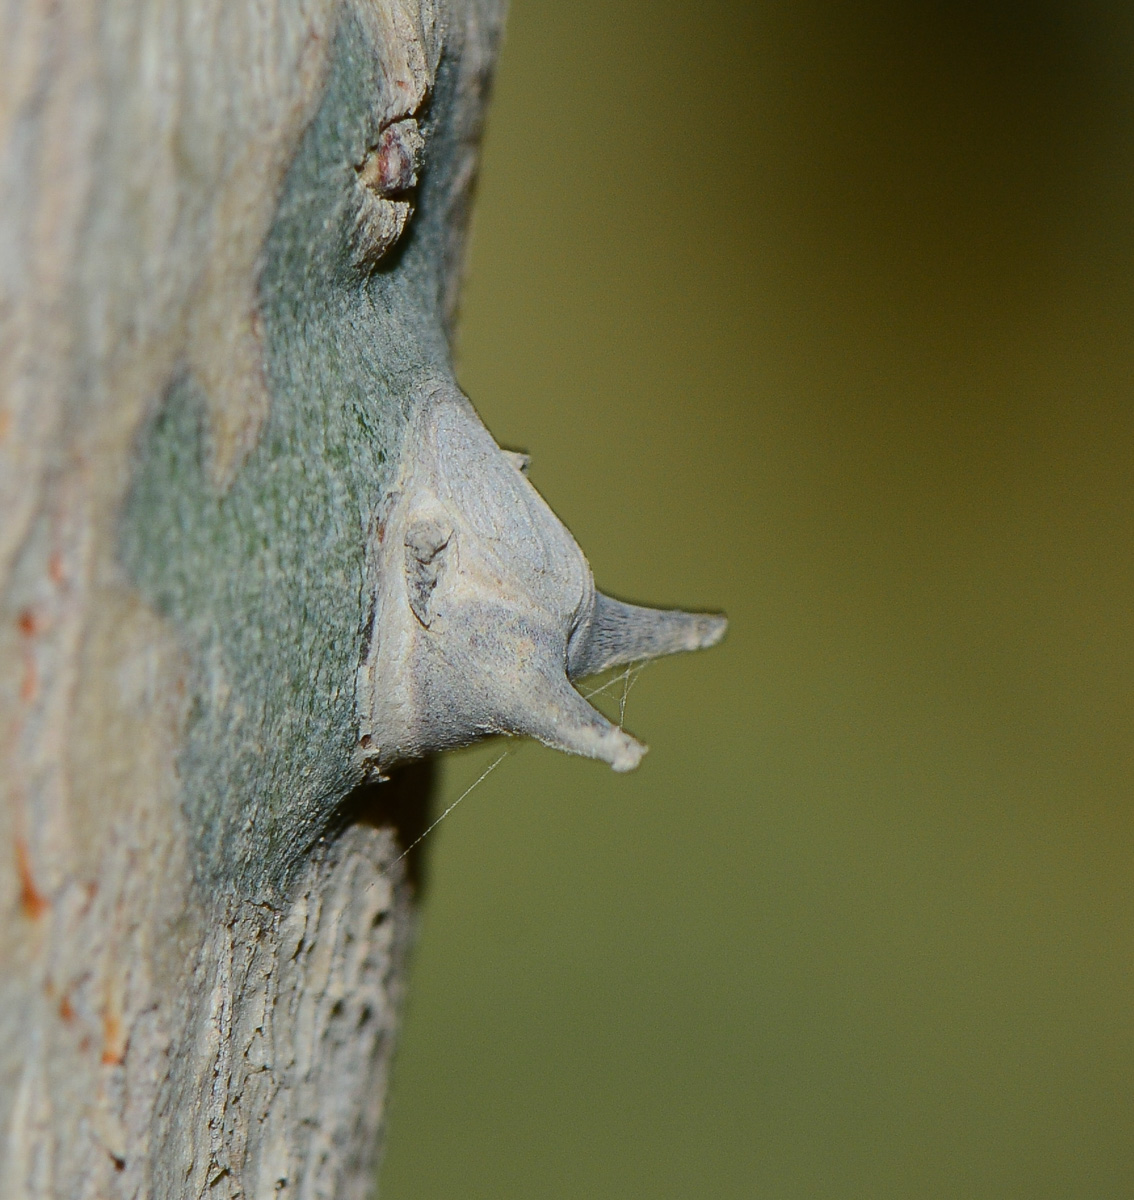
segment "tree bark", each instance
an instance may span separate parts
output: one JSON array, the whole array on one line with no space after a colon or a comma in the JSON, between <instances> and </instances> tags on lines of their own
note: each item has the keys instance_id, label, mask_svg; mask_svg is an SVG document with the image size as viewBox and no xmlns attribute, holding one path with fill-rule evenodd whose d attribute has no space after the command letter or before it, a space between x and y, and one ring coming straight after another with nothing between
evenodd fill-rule
<instances>
[{"instance_id":1,"label":"tree bark","mask_svg":"<svg viewBox=\"0 0 1134 1200\"><path fill-rule=\"evenodd\" d=\"M0 1196L360 1196L370 1191L414 899L409 860L399 857L422 820L428 768L367 786L355 686L373 619L367 548L407 432L412 396L451 373L449 338L484 99L500 27L499 0L492 0L249 0L5 0L0 6L0 832Z\"/></svg>"}]
</instances>

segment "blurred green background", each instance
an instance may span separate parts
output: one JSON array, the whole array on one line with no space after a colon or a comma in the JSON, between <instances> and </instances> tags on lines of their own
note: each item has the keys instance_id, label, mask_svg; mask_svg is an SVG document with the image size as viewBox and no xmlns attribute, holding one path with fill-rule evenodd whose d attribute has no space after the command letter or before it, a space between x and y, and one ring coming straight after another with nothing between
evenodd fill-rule
<instances>
[{"instance_id":1,"label":"blurred green background","mask_svg":"<svg viewBox=\"0 0 1134 1200\"><path fill-rule=\"evenodd\" d=\"M711 0L514 0L489 126L462 324L461 379L499 441L533 454L532 478L587 550L601 587L631 600L727 610L733 626L721 649L648 667L627 698L625 720L652 751L632 777L522 744L436 830L382 1181L383 1200L736 1197L1134 1197L1134 5L1075 3L722 3ZM501 752L496 745L445 760L442 805L458 797Z\"/></svg>"}]
</instances>

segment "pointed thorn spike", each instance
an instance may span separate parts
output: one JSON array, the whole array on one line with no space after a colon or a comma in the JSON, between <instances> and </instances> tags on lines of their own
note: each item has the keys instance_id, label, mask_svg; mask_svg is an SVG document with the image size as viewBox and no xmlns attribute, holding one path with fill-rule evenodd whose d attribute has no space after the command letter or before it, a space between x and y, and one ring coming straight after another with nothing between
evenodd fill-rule
<instances>
[{"instance_id":1,"label":"pointed thorn spike","mask_svg":"<svg viewBox=\"0 0 1134 1200\"><path fill-rule=\"evenodd\" d=\"M533 737L547 745L567 752L607 762L617 772L627 772L637 767L648 748L620 728L616 727L582 697L563 675L561 687L556 680L544 679L535 691L526 690L524 711L520 720L511 725L511 732Z\"/></svg>"},{"instance_id":2,"label":"pointed thorn spike","mask_svg":"<svg viewBox=\"0 0 1134 1200\"><path fill-rule=\"evenodd\" d=\"M607 668L685 651L707 648L719 643L727 630L727 620L723 615L690 613L677 610L654 609L625 603L596 592L594 608L589 626L579 629L569 649L569 673L572 679L594 674Z\"/></svg>"}]
</instances>

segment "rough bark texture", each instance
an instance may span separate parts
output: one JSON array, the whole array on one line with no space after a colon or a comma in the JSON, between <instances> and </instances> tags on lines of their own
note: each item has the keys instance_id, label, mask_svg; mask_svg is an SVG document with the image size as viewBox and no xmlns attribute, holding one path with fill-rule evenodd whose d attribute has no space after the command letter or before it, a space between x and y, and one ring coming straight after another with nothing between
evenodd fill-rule
<instances>
[{"instance_id":1,"label":"rough bark texture","mask_svg":"<svg viewBox=\"0 0 1134 1200\"><path fill-rule=\"evenodd\" d=\"M367 543L415 393L450 374L448 336L484 96L500 25L494 0L261 0L0 0L0 905L0 1196L356 1196L370 1190L413 898L400 846L420 818L425 772L361 790L355 681L368 639ZM411 178L419 130L425 138L420 183Z\"/></svg>"}]
</instances>

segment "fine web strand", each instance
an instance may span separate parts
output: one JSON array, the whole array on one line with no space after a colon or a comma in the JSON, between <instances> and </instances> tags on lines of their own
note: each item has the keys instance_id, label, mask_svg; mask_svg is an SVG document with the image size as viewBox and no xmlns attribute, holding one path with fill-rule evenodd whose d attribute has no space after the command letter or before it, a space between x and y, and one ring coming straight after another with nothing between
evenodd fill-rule
<instances>
[{"instance_id":1,"label":"fine web strand","mask_svg":"<svg viewBox=\"0 0 1134 1200\"><path fill-rule=\"evenodd\" d=\"M627 701L630 692L647 663L645 661L635 664L629 664L623 676L623 688L619 704L619 727L623 729L625 721L625 712Z\"/></svg>"},{"instance_id":2,"label":"fine web strand","mask_svg":"<svg viewBox=\"0 0 1134 1200\"><path fill-rule=\"evenodd\" d=\"M383 872L383 876L405 858L463 801L477 789L484 781L517 747L509 746L450 804L441 813L420 835L395 858ZM642 661L630 664L621 672L597 687L582 693L584 699L606 693L618 685L623 685L619 703L619 727L623 724L628 695L641 673L649 663Z\"/></svg>"},{"instance_id":3,"label":"fine web strand","mask_svg":"<svg viewBox=\"0 0 1134 1200\"><path fill-rule=\"evenodd\" d=\"M512 751L511 746L502 752L464 792L455 800L396 858L386 868L387 872L404 859L466 798L489 776Z\"/></svg>"},{"instance_id":4,"label":"fine web strand","mask_svg":"<svg viewBox=\"0 0 1134 1200\"><path fill-rule=\"evenodd\" d=\"M649 660L644 660L629 664L625 669L595 688L581 693L585 699L589 700L595 696L607 693L621 684L622 690L619 702L619 728L624 726L626 702L630 691L633 687L642 672L649 664Z\"/></svg>"}]
</instances>

